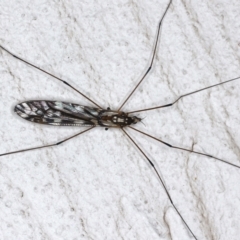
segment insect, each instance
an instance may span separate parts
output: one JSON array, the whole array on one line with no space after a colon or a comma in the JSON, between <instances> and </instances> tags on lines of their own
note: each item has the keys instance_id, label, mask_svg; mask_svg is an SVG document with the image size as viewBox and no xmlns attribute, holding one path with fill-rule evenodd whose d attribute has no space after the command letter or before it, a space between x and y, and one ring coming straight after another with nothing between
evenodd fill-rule
<instances>
[{"instance_id":1,"label":"insect","mask_svg":"<svg viewBox=\"0 0 240 240\"><path fill-rule=\"evenodd\" d=\"M136 153L136 149L130 154L128 148L123 146L122 140L116 140L115 139L117 132L115 131L110 131L98 140L96 135L100 134L96 131L88 135L80 137L77 141L75 149L70 142L66 145L62 151L61 148L57 148L57 150L46 150L46 155L37 155L41 153L34 153L38 157L33 157L34 163L31 169L32 173L28 173L25 179L32 179L31 184L25 184L25 186L31 186L34 190L32 195L28 192L21 191L32 199L37 196L45 203L40 209L40 211L30 209L26 207L24 209L26 199L24 198L20 202L18 210L22 210L25 213L18 215L27 217L33 214L38 214L48 205L47 200L51 195L50 190L57 192L55 196L61 196L61 191L58 192L59 189L65 189L64 199L60 203L60 205L49 209L54 212L55 216L61 216L63 220L59 220L58 223L54 224L54 228L56 232L53 230L52 234L56 236L63 236L66 232L65 228L70 228L71 231L68 230L68 236L79 237L79 232L75 233L77 227L79 225L78 229L80 229L81 235L82 238L91 239L96 239L100 235L107 238L120 239L120 235L124 239L134 239L134 237L138 239L146 239L146 237L153 239L170 239L175 237L171 235L180 234L185 239L192 238L190 234L188 234L184 226L176 215L171 209L168 199L164 195L164 191L160 189L160 184L150 167L146 166L144 162L142 164L142 156L138 153ZM199 191L195 190L196 186L191 182L189 189L184 186L184 182L180 182L180 176L183 178L183 174L179 175L179 172L175 172L178 181L176 185L171 181L173 188L178 187L181 189L190 190L189 196L187 203L182 201L177 203L184 206L180 210L191 215L190 221L194 232L201 239L226 239L226 237L233 239L237 237L236 230L226 230L226 225L231 224L226 221L225 220L222 228L224 231L220 229L215 230L219 223L218 218L215 214L217 214L219 210L216 206L215 212L212 207L207 206L208 198L202 201L201 190L206 186L209 188L210 183L215 179L214 176L219 180L221 175L227 175L224 179L224 181L228 180L230 172L234 174L233 183L237 182L238 171L233 168L213 162L205 158L201 158L197 156L188 155L187 153L177 153L167 150L155 142L151 142L152 150L148 149L149 143L144 142L145 139L139 139L140 135L137 139L140 143L140 145L144 147L153 160L159 165L164 162L169 167L173 165L169 165L165 161L176 160L172 164L174 163L176 167L182 168L186 165L191 165L191 171L187 169L185 175L185 180L189 177L190 171L195 172L196 164L199 169L203 161L206 165L202 166L206 174L206 176L212 179L207 181L205 186L201 181L201 186ZM162 116L161 121L158 117L157 125L153 120L157 118L155 114L149 112L150 116L147 116L148 123L146 126L155 124L158 128L150 130L154 133L159 132L164 132L170 140L170 138L167 134L172 128L165 130L163 127L167 122L163 125L159 122L164 120L164 116ZM33 153L28 153L26 155L19 157L15 156L11 158L12 164L20 164L16 166L23 169L22 175L25 174L24 169L29 166L30 161L26 161L26 156L31 157ZM108 172L115 171L110 175L109 175L104 179L102 173L95 178L95 174L101 169L98 165L100 160L98 159L103 159L107 153L111 156L106 164L101 166L107 170L103 174L109 174ZM47 174L51 175L53 176L46 179L48 180L41 183L43 177L38 181L36 175L39 171L39 167L44 169L44 166L48 166ZM113 190L111 197L106 202L106 198L101 197L95 202L91 199L97 197L99 194L99 188L101 189L102 184L109 190L102 191L101 194L107 195ZM36 135L40 136L41 131L48 132L48 142L54 141L54 138L50 139L55 133L56 129L48 128L42 128ZM22 188L16 181L12 191L13 196L18 199L22 199L17 194L18 190ZM231 186L231 193L234 192L232 184L221 185L219 187L217 182L214 186L218 186L218 190L224 191L225 187L230 188ZM196 145L203 146L202 141L197 138L193 134L189 136L194 136L194 139L191 139L192 145ZM113 160L113 158L109 152L115 145L120 145L122 149L117 149L114 155L117 159ZM58 129L60 136L62 140L64 134L68 136L72 134L69 131ZM72 160L71 164L66 164L67 160L71 159L71 151L75 151L74 158L76 157L78 161ZM87 142L95 142L93 146L102 146L100 150L91 151L93 145L88 145ZM134 180L129 184L126 179L131 179L129 175L133 173L139 169L138 174L134 174ZM20 127L20 134L22 131L24 137L30 138L32 134L28 133L31 129L26 132L29 134L25 135L23 127ZM172 110L157 111L157 115L163 115L167 115L167 111L171 113ZM13 210L17 210L7 200L7 203L5 202L6 209L9 208ZM109 224L114 233L109 234L108 231L102 232ZM70 215L71 221L76 227L70 226L65 222L69 219L66 215ZM184 195L177 191L176 199L180 198L179 194L183 200L188 191L186 191ZM52 183L57 183L52 180L55 178L59 179L59 186L55 187L52 187ZM164 172L168 172L160 168L159 170L164 176L167 185L168 187L169 178L166 179ZM44 75L36 73L37 81L41 81ZM192 179L201 178L201 169L196 176L192 175ZM119 176L114 184L110 184L112 180L108 183L108 179L114 179L112 178ZM237 197L234 197L234 211L237 211ZM126 185L129 190L127 195L121 192ZM224 170L224 174L214 175L216 171L219 172L219 168ZM215 190L208 189L203 193L214 194ZM37 145L38 138L34 142L32 138L30 142L33 146ZM53 84L50 78L44 79L47 84ZM178 159L188 159L187 162L180 164ZM113 201L110 200L115 194L121 196ZM137 109L138 102L136 102L132 99L133 104L135 105L133 109ZM158 50L164 54L164 47L162 50L163 42ZM148 79L143 85L142 92L149 82ZM109 142L106 142L106 138L112 139L113 147ZM96 230L90 226L100 226L100 230ZM19 91L21 92L23 87L22 78ZM223 154L216 154L228 158L229 150L226 156L220 151ZM191 206L191 201L196 201L192 206L189 211L188 206ZM25 67L26 66L20 65L24 75ZM221 90L212 93L217 95L221 94ZM202 120L205 126L208 126L204 117ZM175 137L179 135L174 132L175 138L174 142L179 143ZM11 165L3 165L2 169L6 169L7 166L14 167ZM174 225L175 221L180 225L179 229ZM19 147L11 146L11 149L22 149ZM142 100L140 95L136 91L137 98ZM222 218L227 219L223 214L220 214L221 218L221 223ZM227 204L220 205L226 207L225 205L230 204L230 200L225 203ZM2 124L4 132L6 132L5 128L6 124ZM211 170L207 171L206 168L207 163L209 169L211 165ZM58 156L56 157L51 155L52 151ZM98 203L104 207L99 210ZM4 56L4 61L14 61L11 59L7 60ZM130 85L126 83L126 89L129 89ZM29 228L26 233L31 234L31 230ZM195 102L199 102L199 99L194 97ZM24 176L19 182L24 183ZM101 186L98 182L101 175ZM130 166L129 159L134 162ZM227 149L220 145L221 150ZM107 216L101 221L102 215ZM6 134L10 132L11 134L11 129L10 127ZM123 137L117 135L118 139L122 139ZM212 145L217 144L219 147L219 142L215 142ZM212 205L217 205L218 203L214 201ZM156 66L160 59L156 59ZM2 109L6 109L6 105L0 108ZM87 145L87 149L84 149L83 145ZM21 227L24 227L26 223L22 223ZM230 86L237 87L236 83ZM84 175L86 172L93 175ZM189 107L191 101L186 103ZM215 197L222 195L216 193ZM38 131L35 127L31 130ZM95 159L93 156L94 154L98 156ZM83 200L83 195L88 197ZM237 219L237 214L236 214L233 219ZM113 84L110 80L107 84ZM57 203L56 198L52 202ZM30 100L32 96L27 95ZM148 120L151 116L152 122ZM78 170L80 168L84 169L84 171ZM226 210L221 213L230 212ZM230 194L229 199L233 200ZM85 202L80 203L79 199ZM24 122L22 126L27 126ZM122 166L119 162L124 162ZM5 185L9 185L8 180ZM84 186L79 189L79 185ZM89 189L90 193L86 190L82 189ZM108 207L109 203L111 203L111 207ZM214 217L210 214L214 212ZM124 144L131 143L126 141ZM70 102L76 102L74 99ZM145 103L147 108L147 99ZM186 132L182 130L185 136ZM70 181L72 185L68 186ZM155 96L159 95L158 91ZM197 130L202 133L201 129ZM118 168L115 172L116 165ZM202 224L198 223L203 220ZM163 31L167 29L163 27ZM155 28L153 28L153 32L155 32ZM149 44L153 43L149 40ZM92 73L89 69L88 73ZM116 99L116 95L114 95L114 99ZM199 145L196 141L200 141ZM162 158L162 162L158 159ZM87 161L89 165L87 165L85 161ZM68 175L72 175L72 177L68 177ZM74 191L70 191L72 187ZM174 230L172 230L172 226L174 226ZM144 232L140 231L144 228ZM177 3L173 2L174 6ZM32 83L35 80L31 79ZM167 151L167 154L162 150ZM93 166L92 162L96 163ZM6 201L6 196L3 200ZM163 216L160 219L159 215ZM12 69L8 71L11 73ZM159 92L163 95L165 93ZM80 178L81 175L85 177ZM199 201L198 205L195 203ZM83 207L87 209L82 210ZM163 23L166 24L167 20ZM159 74L155 74L159 77ZM177 83L175 79L174 83ZM27 84L30 84L28 80ZM203 86L209 86L210 84ZM199 88L193 88L194 90ZM98 92L97 88L95 92ZM236 155L234 159L237 159ZM79 174L75 174L76 171ZM41 187L38 187L39 183ZM115 190L119 188L119 191ZM78 197L75 197L76 193ZM7 83L10 84L9 80ZM157 150L161 149L160 152ZM130 198L134 197L133 200ZM52 223L51 220L48 222ZM162 34L162 39L164 34ZM52 95L52 90L50 92ZM66 174L66 169L68 170ZM48 228L48 233L50 228ZM177 129L179 129L178 125ZM19 179L18 175L17 179ZM237 196L237 189L236 194Z\"/></svg>"}]
</instances>

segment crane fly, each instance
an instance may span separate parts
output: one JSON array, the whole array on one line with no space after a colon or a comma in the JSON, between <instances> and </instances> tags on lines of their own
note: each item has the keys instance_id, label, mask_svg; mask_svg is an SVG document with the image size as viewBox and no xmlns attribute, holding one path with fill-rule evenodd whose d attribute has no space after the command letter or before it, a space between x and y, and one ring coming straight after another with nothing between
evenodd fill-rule
<instances>
[{"instance_id":1,"label":"crane fly","mask_svg":"<svg viewBox=\"0 0 240 240\"><path fill-rule=\"evenodd\" d=\"M174 1L170 0L166 7L158 24L155 42L153 45L153 50L149 65L147 67L145 72L131 92L127 96L118 109L114 110L102 107L95 101L66 81L16 55L5 46L0 45L1 51L7 53L18 60L50 76L63 83L68 87L79 94L90 102L91 106L86 106L74 103L62 101L42 100L30 100L19 103L15 106L14 110L18 115L26 120L36 123L58 126L84 126L88 128L80 132L53 144L48 144L40 146L15 150L0 154L1 157L8 155L13 155L17 153L28 152L33 150L52 147L61 144L93 129L98 126L106 129L111 128L117 128L121 130L123 134L128 140L139 152L151 167L153 174L158 180L159 188L162 188L169 203L174 210L184 227L186 232L190 238L198 239L202 239L202 235L201 230L193 228L193 220L188 218L177 204L177 200L173 198L168 185L157 165L155 159L154 161L145 153L144 148L137 143L126 129L132 130L146 137L159 143L163 144L169 148L193 154L199 155L212 161L218 162L234 169L234 171L240 168L239 164L216 156L212 154L190 148L181 147L181 145L172 144L144 131L140 130L133 125L139 125L143 118L140 114L146 112L162 109L167 109L177 105L181 100L193 95L208 91L208 90L224 84L239 80L239 77L232 78L221 82L180 95L173 101L164 104L151 107L142 108L130 111L123 111L122 109L132 96L139 88L142 83L150 73L155 61L157 53L158 47L160 35L160 31ZM217 239L217 236L213 236L213 239Z\"/></svg>"}]
</instances>

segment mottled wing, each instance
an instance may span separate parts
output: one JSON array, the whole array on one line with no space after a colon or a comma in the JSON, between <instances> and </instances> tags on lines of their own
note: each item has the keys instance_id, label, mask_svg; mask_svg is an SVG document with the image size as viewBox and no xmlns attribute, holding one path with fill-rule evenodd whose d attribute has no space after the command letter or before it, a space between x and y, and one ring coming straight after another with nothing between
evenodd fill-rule
<instances>
[{"instance_id":1,"label":"mottled wing","mask_svg":"<svg viewBox=\"0 0 240 240\"><path fill-rule=\"evenodd\" d=\"M37 100L35 101L29 101L21 103L15 106L15 112L21 117L29 121L43 124L59 126L91 126L98 125L98 118L99 114L102 109L95 108L83 106L77 104L55 101L51 101Z\"/></svg>"}]
</instances>

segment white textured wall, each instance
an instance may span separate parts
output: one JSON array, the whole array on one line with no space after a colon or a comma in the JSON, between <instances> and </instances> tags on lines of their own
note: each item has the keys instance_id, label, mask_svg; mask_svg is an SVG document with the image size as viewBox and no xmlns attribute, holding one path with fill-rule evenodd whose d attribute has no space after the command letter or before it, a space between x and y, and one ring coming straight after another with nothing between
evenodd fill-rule
<instances>
[{"instance_id":1,"label":"white textured wall","mask_svg":"<svg viewBox=\"0 0 240 240\"><path fill-rule=\"evenodd\" d=\"M58 147L0 157L0 240L7 240L51 240L59 239L70 240L128 240L164 239L187 240L192 238L173 209L156 175L144 158L120 130L108 130L98 128ZM68 81L102 106L116 109L139 80L149 60L155 38L157 24L167 5L167 0L113 1L51 1L47 0L29 1L0 1L0 43L17 55ZM236 77L240 75L240 0L185 1L174 0L163 24L160 42L153 70L128 104L124 107L126 111L169 103L182 94ZM240 235L240 170L208 158L170 149L141 135L131 131L133 137L157 166L176 205L199 240L238 240ZM209 153L240 165L240 80L214 89L184 98L175 107L141 113L146 126L139 124L139 128L175 145ZM32 124L21 119L13 113L14 105L25 100L41 99L69 101L82 104L89 104L86 100L63 84L13 58L3 51L0 52L0 153L56 142L74 134L80 129L51 127Z\"/></svg>"}]
</instances>

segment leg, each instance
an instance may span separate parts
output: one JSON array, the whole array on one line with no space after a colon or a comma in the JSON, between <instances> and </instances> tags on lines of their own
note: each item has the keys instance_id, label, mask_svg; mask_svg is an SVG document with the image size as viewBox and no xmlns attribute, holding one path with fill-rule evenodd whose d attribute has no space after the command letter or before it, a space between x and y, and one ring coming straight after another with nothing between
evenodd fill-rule
<instances>
[{"instance_id":1,"label":"leg","mask_svg":"<svg viewBox=\"0 0 240 240\"><path fill-rule=\"evenodd\" d=\"M206 154L199 152L188 149L183 148L175 146L170 145L170 144L163 141L148 134L132 127L130 126L129 126L130 128L147 136L151 138L164 144L169 147L185 151L192 153L193 153L205 156L211 158L213 158L217 160L230 165L235 167L240 168L240 166L238 166L222 159L218 158L208 154Z\"/></svg>"},{"instance_id":2,"label":"leg","mask_svg":"<svg viewBox=\"0 0 240 240\"><path fill-rule=\"evenodd\" d=\"M193 237L197 240L196 236L194 234L191 230L190 228L178 210L175 205L174 202L173 202L169 192L168 191L166 186L163 180L163 177L161 177L151 160L149 159L143 151L137 144L123 128L122 129L123 131L126 135L134 144L140 151L148 161L153 168L159 179L169 199L171 203L175 210L182 220L186 226L187 228L191 233Z\"/></svg>"},{"instance_id":3,"label":"leg","mask_svg":"<svg viewBox=\"0 0 240 240\"><path fill-rule=\"evenodd\" d=\"M239 80L240 78L240 77L236 77L238 78L234 78L217 84L209 86L205 88L200 89L186 94L182 95L175 100L174 102L164 105L150 108L138 110L133 111L129 112L128 113L128 114L133 113L144 111L147 111L156 109L160 108L169 107L173 105L178 102L181 98L194 94L201 91L207 90L207 89L215 87L232 81Z\"/></svg>"},{"instance_id":4,"label":"leg","mask_svg":"<svg viewBox=\"0 0 240 240\"><path fill-rule=\"evenodd\" d=\"M139 82L136 86L128 96L118 110L119 112L125 104L129 99L131 96L139 86L145 78L150 71L152 67L154 58L155 58L157 46L158 41L160 32L160 30L162 23L163 20L172 2L172 0L170 0L166 9L158 25L157 34L157 36L154 46L153 54L152 55L150 64L147 70L144 74L142 78L141 78Z\"/></svg>"},{"instance_id":5,"label":"leg","mask_svg":"<svg viewBox=\"0 0 240 240\"><path fill-rule=\"evenodd\" d=\"M19 57L15 55L8 50L2 46L0 44L0 48L2 49L13 57L27 64L28 65L29 65L43 72L60 81L68 86L74 90L88 100L98 107L101 108L100 106L88 97L78 90L71 85L67 82L61 79L46 71L42 69L41 68L34 65Z\"/></svg>"},{"instance_id":6,"label":"leg","mask_svg":"<svg viewBox=\"0 0 240 240\"><path fill-rule=\"evenodd\" d=\"M31 148L27 149L17 150L18 151L9 152L1 154L0 153L0 157L3 156L13 154L29 151L38 149L50 147L62 144L62 143L67 141L86 132L94 128L96 126L93 126L89 128L66 139L65 139L62 141L52 144L42 146L38 147Z\"/></svg>"}]
</instances>

